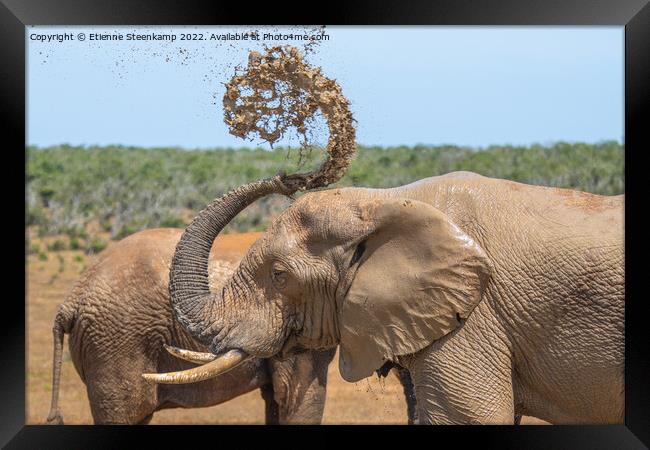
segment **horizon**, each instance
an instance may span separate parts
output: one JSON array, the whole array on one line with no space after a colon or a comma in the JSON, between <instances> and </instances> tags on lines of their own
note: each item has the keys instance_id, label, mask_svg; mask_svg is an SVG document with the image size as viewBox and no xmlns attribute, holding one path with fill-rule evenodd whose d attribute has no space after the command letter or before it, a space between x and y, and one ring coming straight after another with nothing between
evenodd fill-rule
<instances>
[{"instance_id":1,"label":"horizon","mask_svg":"<svg viewBox=\"0 0 650 450\"><path fill-rule=\"evenodd\" d=\"M44 150L58 148L71 148L87 150L92 149L105 149L109 148L143 150L168 150L191 151L255 151L260 150L269 152L280 151L288 151L299 150L300 146L287 146L277 145L272 148L267 148L260 146L224 146L202 147L160 146L149 146L131 145L115 143L101 144L81 144L77 145L66 143L62 143L43 146L30 144L26 145L26 149ZM605 139L593 142L579 141L565 141L561 140L545 143L534 142L529 144L490 144L483 146L470 146L447 143L436 144L390 145L391 146L355 144L357 148L378 148L384 150L396 149L405 147L416 150L419 148L455 148L476 151L488 150L492 148L527 148L538 147L549 148L563 144L574 146L579 145L595 146L607 144L614 144L623 147L626 145L622 142L614 139ZM322 150L324 146L315 146L314 149Z\"/></svg>"}]
</instances>

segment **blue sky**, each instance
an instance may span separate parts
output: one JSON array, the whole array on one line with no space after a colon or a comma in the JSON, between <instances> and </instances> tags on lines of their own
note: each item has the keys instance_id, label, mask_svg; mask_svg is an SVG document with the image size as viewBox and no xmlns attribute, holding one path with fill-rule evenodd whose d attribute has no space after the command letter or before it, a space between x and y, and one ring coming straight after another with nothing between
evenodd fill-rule
<instances>
[{"instance_id":1,"label":"blue sky","mask_svg":"<svg viewBox=\"0 0 650 450\"><path fill-rule=\"evenodd\" d=\"M536 143L614 140L624 142L623 27L326 27L329 38L307 60L322 67L323 73L338 80L357 120L357 142L366 145L453 144L480 147L496 144L526 145ZM205 33L242 32L248 29L217 27L27 27L27 144L45 146L67 143L72 145L117 144L141 146L175 146L188 148L235 147L269 144L245 141L230 135L222 119L221 99L224 83L232 76L235 64L246 64L248 51L262 47L260 43L174 42L78 42L40 42L29 39L33 33L148 33ZM316 136L321 143L326 141L324 126ZM279 144L297 145L295 138ZM279 27L272 31L298 31Z\"/></svg>"}]
</instances>

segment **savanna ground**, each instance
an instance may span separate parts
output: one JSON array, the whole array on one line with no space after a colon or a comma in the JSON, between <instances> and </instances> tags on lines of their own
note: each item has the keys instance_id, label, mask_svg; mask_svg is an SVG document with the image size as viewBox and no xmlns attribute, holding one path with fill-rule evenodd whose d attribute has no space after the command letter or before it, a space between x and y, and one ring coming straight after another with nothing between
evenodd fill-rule
<instances>
[{"instance_id":1,"label":"savanna ground","mask_svg":"<svg viewBox=\"0 0 650 450\"><path fill-rule=\"evenodd\" d=\"M58 305L62 303L83 269L92 263L95 256L86 254L79 249L28 255L26 268L27 284L26 315L28 332L26 392L27 413L26 424L43 424L49 411L52 385L52 324ZM329 380L323 424L407 424L406 405L401 385L393 373L381 380L374 376L355 383L345 382L338 372L338 355L329 368ZM264 407L260 392L256 390L223 404L207 408L166 410L155 413L151 424L264 424ZM60 405L66 424L93 424L84 385L75 370L68 351L66 338L61 376ZM261 233L244 233L220 237L223 251L241 252L258 237ZM38 238L31 232L32 242L39 242L44 249L51 245L60 237ZM521 423L532 424L542 423L537 418L525 418Z\"/></svg>"}]
</instances>

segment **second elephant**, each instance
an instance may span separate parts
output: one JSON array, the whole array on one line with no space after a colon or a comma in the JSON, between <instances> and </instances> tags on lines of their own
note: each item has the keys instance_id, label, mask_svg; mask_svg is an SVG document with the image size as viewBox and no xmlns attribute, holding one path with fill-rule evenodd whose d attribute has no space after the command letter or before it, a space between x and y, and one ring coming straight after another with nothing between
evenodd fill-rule
<instances>
[{"instance_id":1,"label":"second elephant","mask_svg":"<svg viewBox=\"0 0 650 450\"><path fill-rule=\"evenodd\" d=\"M63 337L68 332L71 357L77 371L86 386L92 414L95 424L145 424L151 420L155 411L168 408L206 407L222 403L256 389L260 389L266 406L266 423L320 423L324 408L328 366L335 353L334 349L321 352L308 351L284 358L254 359L216 378L189 385L156 385L143 380L140 373L150 371L173 371L191 368L196 365L173 357L162 348L164 344L200 351L207 351L206 347L199 344L173 320L168 291L169 269L174 250L183 230L175 229L152 229L134 234L105 250L75 285L68 299L59 309L54 325L53 398L48 423L59 424L64 422L58 404ZM247 249L248 241L243 247L237 238L226 237L214 245L220 246L219 257L210 260L210 284L219 286L228 278Z\"/></svg>"}]
</instances>

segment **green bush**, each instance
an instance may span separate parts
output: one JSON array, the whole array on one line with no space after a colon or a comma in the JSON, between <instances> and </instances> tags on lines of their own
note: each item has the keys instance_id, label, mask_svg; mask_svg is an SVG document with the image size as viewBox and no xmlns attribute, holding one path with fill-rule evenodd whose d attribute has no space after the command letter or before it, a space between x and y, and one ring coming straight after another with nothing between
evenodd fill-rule
<instances>
[{"instance_id":1,"label":"green bush","mask_svg":"<svg viewBox=\"0 0 650 450\"><path fill-rule=\"evenodd\" d=\"M90 241L86 248L86 253L89 254L95 254L99 253L105 249L107 247L108 243L100 238L98 237L93 237Z\"/></svg>"},{"instance_id":2,"label":"green bush","mask_svg":"<svg viewBox=\"0 0 650 450\"><path fill-rule=\"evenodd\" d=\"M216 197L241 184L274 174L280 171L295 172L301 157L296 149L279 148L269 151L261 149L238 149L187 150L172 148L142 148L118 146L94 147L57 146L45 148L27 147L27 224L37 226L39 236L63 234L88 240L80 224L98 220L102 231L111 232L111 239L119 239L146 228L159 227L186 227L180 216L187 209L196 214ZM474 171L483 175L534 184L569 188L606 195L624 193L624 147L616 142L603 142L592 144L559 142L549 146L494 146L478 149L448 145L434 146L360 147L346 175L335 186L391 187L405 184L424 178L460 170ZM271 196L260 200L237 216L226 231L264 230L270 218L289 204L283 197ZM322 152L315 150L306 154L301 171L311 170L319 165L323 157Z\"/></svg>"},{"instance_id":3,"label":"green bush","mask_svg":"<svg viewBox=\"0 0 650 450\"><path fill-rule=\"evenodd\" d=\"M112 229L112 223L110 219L110 217L106 218L103 218L100 222L100 226L102 230L106 232L110 232Z\"/></svg>"},{"instance_id":4,"label":"green bush","mask_svg":"<svg viewBox=\"0 0 650 450\"><path fill-rule=\"evenodd\" d=\"M130 223L122 226L119 230L113 237L113 239L118 240L122 239L143 229L147 228L137 224Z\"/></svg>"},{"instance_id":5,"label":"green bush","mask_svg":"<svg viewBox=\"0 0 650 450\"><path fill-rule=\"evenodd\" d=\"M45 207L43 207L41 202L37 203L33 203L29 204L27 210L26 225L29 226L33 225L44 226L48 226L48 220L45 214Z\"/></svg>"},{"instance_id":6,"label":"green bush","mask_svg":"<svg viewBox=\"0 0 650 450\"><path fill-rule=\"evenodd\" d=\"M71 250L77 250L81 249L81 244L78 238L76 237L71 237L69 245Z\"/></svg>"},{"instance_id":7,"label":"green bush","mask_svg":"<svg viewBox=\"0 0 650 450\"><path fill-rule=\"evenodd\" d=\"M47 253L41 251L38 255L38 259L41 261L45 261L48 260L48 256Z\"/></svg>"},{"instance_id":8,"label":"green bush","mask_svg":"<svg viewBox=\"0 0 650 450\"><path fill-rule=\"evenodd\" d=\"M63 228L62 233L67 235L71 240L74 239L80 238L85 239L87 236L87 234L83 227L77 226L70 226L70 227Z\"/></svg>"},{"instance_id":9,"label":"green bush","mask_svg":"<svg viewBox=\"0 0 650 450\"><path fill-rule=\"evenodd\" d=\"M47 247L49 251L61 251L66 249L66 245L64 241L60 239L58 239L49 244L48 247Z\"/></svg>"},{"instance_id":10,"label":"green bush","mask_svg":"<svg viewBox=\"0 0 650 450\"><path fill-rule=\"evenodd\" d=\"M160 221L160 227L180 228L184 228L189 224L187 224L179 217L172 216L168 216L166 217Z\"/></svg>"}]
</instances>

